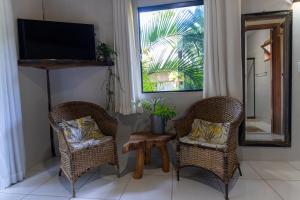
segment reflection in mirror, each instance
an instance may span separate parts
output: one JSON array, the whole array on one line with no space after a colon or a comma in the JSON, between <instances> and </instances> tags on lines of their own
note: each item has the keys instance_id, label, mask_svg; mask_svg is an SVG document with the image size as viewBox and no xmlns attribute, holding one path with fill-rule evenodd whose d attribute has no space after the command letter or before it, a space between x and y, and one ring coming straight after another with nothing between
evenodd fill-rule
<instances>
[{"instance_id":1,"label":"reflection in mirror","mask_svg":"<svg viewBox=\"0 0 300 200\"><path fill-rule=\"evenodd\" d=\"M245 145L264 145L262 144L270 145L289 146L290 142L290 109L290 69L290 54L289 56L291 38L290 29L290 12L277 12L272 13L255 14L244 15L244 45L243 49L244 63L243 69L244 91L245 117L244 131L241 143Z\"/></svg>"}]
</instances>

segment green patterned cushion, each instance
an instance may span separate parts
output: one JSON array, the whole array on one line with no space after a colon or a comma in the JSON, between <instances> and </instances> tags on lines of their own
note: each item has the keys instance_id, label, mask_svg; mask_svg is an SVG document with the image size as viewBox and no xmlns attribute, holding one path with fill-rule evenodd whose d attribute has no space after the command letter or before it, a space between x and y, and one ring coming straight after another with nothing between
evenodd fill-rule
<instances>
[{"instance_id":1,"label":"green patterned cushion","mask_svg":"<svg viewBox=\"0 0 300 200\"><path fill-rule=\"evenodd\" d=\"M190 140L198 141L202 143L215 144L222 145L226 144L228 137L229 130L230 124L228 123L214 123L199 119L195 119L192 125L192 130L188 137L189 137Z\"/></svg>"},{"instance_id":2,"label":"green patterned cushion","mask_svg":"<svg viewBox=\"0 0 300 200\"><path fill-rule=\"evenodd\" d=\"M64 121L59 124L59 126L63 128L65 137L66 137L67 141L72 147L76 149L89 147L98 144L101 140L105 138L105 135L102 133L97 124L91 116L87 116L82 118L68 121Z\"/></svg>"}]
</instances>

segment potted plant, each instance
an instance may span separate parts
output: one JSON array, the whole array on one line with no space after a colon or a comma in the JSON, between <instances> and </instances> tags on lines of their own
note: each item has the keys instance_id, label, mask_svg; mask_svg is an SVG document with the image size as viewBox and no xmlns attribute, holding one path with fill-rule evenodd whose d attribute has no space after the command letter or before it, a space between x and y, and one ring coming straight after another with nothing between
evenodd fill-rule
<instances>
[{"instance_id":1,"label":"potted plant","mask_svg":"<svg viewBox=\"0 0 300 200\"><path fill-rule=\"evenodd\" d=\"M116 55L117 57L117 53L114 50L114 49L110 47L110 46L105 43L98 41L97 40L96 49L96 58L98 61L107 62L113 62L115 58Z\"/></svg>"},{"instance_id":2,"label":"potted plant","mask_svg":"<svg viewBox=\"0 0 300 200\"><path fill-rule=\"evenodd\" d=\"M165 127L168 121L176 116L176 112L174 107L168 105L163 102L163 99L159 98L155 98L150 101L146 100L142 100L139 104L139 106L143 108L143 110L149 113L150 114L151 122L151 131L154 133L161 134L165 132Z\"/></svg>"},{"instance_id":3,"label":"potted plant","mask_svg":"<svg viewBox=\"0 0 300 200\"><path fill-rule=\"evenodd\" d=\"M113 63L118 55L117 55L116 51L107 44L100 41L97 41L96 46L96 60L99 61L103 62L109 65L113 65L115 63ZM120 81L119 75L114 72L112 67L109 67L108 70L108 75L106 85L106 99L107 99L106 103L106 107L105 107L107 111L111 111L113 110L114 102L114 97L115 93L114 92L114 88L115 80Z\"/></svg>"}]
</instances>

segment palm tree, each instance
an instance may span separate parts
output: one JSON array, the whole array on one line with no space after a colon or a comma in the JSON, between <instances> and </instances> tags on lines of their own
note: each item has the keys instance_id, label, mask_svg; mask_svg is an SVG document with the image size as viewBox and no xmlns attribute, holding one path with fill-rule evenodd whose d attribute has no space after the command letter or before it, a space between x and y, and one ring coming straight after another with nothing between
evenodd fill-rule
<instances>
[{"instance_id":1,"label":"palm tree","mask_svg":"<svg viewBox=\"0 0 300 200\"><path fill-rule=\"evenodd\" d=\"M204 28L203 6L197 6L195 10L187 8L178 10L174 9L154 12L146 21L142 23L141 28L141 36L140 34L142 52L142 56L144 91L151 91L155 90L155 83L151 82L148 76L152 74L164 72L176 72L184 79L184 83L181 89L190 90L202 89L203 71L203 46Z\"/></svg>"}]
</instances>

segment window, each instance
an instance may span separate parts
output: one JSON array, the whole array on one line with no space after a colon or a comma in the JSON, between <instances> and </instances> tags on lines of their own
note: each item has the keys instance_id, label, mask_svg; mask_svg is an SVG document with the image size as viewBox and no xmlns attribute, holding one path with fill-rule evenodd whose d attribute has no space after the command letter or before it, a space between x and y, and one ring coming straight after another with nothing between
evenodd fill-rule
<instances>
[{"instance_id":1,"label":"window","mask_svg":"<svg viewBox=\"0 0 300 200\"><path fill-rule=\"evenodd\" d=\"M138 9L139 17L139 27L141 58L142 84L142 89L144 93L175 91L199 91L203 89L203 82L204 36L204 10L203 1L188 2L163 5L148 7L142 7Z\"/></svg>"}]
</instances>

